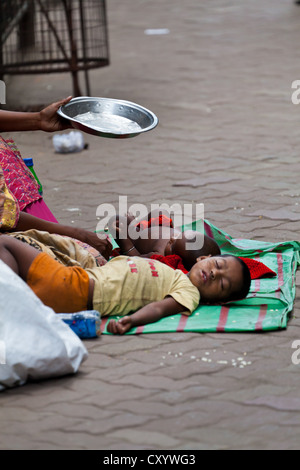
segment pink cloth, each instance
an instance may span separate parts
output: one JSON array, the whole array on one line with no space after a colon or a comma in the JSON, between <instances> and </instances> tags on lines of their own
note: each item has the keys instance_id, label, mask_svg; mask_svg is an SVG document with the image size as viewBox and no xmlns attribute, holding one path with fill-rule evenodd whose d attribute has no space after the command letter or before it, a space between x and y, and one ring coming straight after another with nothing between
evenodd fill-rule
<instances>
[{"instance_id":1,"label":"pink cloth","mask_svg":"<svg viewBox=\"0 0 300 470\"><path fill-rule=\"evenodd\" d=\"M5 140L0 137L0 166L2 169L6 185L9 191L15 198L18 201L20 210L44 220L56 223L58 222L38 192L39 186L32 174L25 164L16 145L13 140ZM18 221L18 215L16 215L15 226Z\"/></svg>"},{"instance_id":2,"label":"pink cloth","mask_svg":"<svg viewBox=\"0 0 300 470\"><path fill-rule=\"evenodd\" d=\"M54 216L46 204L43 200L44 199L39 199L39 200L35 202L30 204L23 209L23 212L27 213L44 220L51 222L58 223L57 219Z\"/></svg>"},{"instance_id":3,"label":"pink cloth","mask_svg":"<svg viewBox=\"0 0 300 470\"><path fill-rule=\"evenodd\" d=\"M17 200L21 211L30 204L42 198L38 191L39 187L38 184L30 171L25 164L15 144L12 140L5 140L0 137L0 165L2 168L7 187Z\"/></svg>"},{"instance_id":4,"label":"pink cloth","mask_svg":"<svg viewBox=\"0 0 300 470\"><path fill-rule=\"evenodd\" d=\"M0 227L5 225L9 228L13 228L18 224L20 210L26 213L49 222L58 223L58 222L38 192L39 186L32 174L25 164L16 145L13 140L5 140L0 137ZM96 259L98 265L101 266L107 262L100 253L89 245L85 244L78 240L74 240L91 253Z\"/></svg>"}]
</instances>

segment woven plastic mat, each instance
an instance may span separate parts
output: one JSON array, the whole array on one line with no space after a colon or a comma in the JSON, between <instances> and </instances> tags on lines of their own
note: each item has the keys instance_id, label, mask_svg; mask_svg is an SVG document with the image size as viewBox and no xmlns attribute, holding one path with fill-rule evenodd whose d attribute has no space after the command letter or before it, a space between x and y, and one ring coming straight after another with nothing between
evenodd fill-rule
<instances>
[{"instance_id":1,"label":"woven plastic mat","mask_svg":"<svg viewBox=\"0 0 300 470\"><path fill-rule=\"evenodd\" d=\"M293 308L296 289L295 285L296 273L300 260L300 242L292 241L277 243L271 243L247 239L235 239L206 220L198 221L181 228L186 229L201 230L207 235L216 240L223 254L230 254L255 259L262 262L271 269L276 272L277 276L272 278L263 278L252 281L250 292L246 299L221 306L207 305L200 305L190 317L179 314L164 318L157 322L129 330L128 335L136 334L176 332L197 332L201 333L216 332L257 332L283 329L287 327L289 316ZM102 330L104 334L109 334L106 329L109 320L116 317L103 317L102 322Z\"/></svg>"}]
</instances>

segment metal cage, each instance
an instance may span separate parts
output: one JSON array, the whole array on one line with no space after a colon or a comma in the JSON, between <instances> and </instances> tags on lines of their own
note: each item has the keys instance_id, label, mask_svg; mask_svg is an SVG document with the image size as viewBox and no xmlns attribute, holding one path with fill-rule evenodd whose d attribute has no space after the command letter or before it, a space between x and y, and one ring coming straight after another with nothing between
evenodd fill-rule
<instances>
[{"instance_id":1,"label":"metal cage","mask_svg":"<svg viewBox=\"0 0 300 470\"><path fill-rule=\"evenodd\" d=\"M106 7L105 0L0 0L0 78L5 75L71 72L73 83L73 93L75 97L81 94L78 75L80 71L84 71L87 95L90 95L90 88L88 70L109 65L109 55Z\"/></svg>"}]
</instances>

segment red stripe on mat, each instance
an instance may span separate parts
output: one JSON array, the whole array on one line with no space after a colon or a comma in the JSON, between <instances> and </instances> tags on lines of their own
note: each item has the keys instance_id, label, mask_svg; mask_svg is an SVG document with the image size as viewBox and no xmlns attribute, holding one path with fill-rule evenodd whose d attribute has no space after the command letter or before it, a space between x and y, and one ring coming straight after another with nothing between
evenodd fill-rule
<instances>
[{"instance_id":1,"label":"red stripe on mat","mask_svg":"<svg viewBox=\"0 0 300 470\"><path fill-rule=\"evenodd\" d=\"M267 314L268 307L266 304L262 304L260 309L259 316L255 326L255 331L261 331L263 328L263 322Z\"/></svg>"},{"instance_id":2,"label":"red stripe on mat","mask_svg":"<svg viewBox=\"0 0 300 470\"><path fill-rule=\"evenodd\" d=\"M108 323L109 319L109 317L104 317L106 318L102 318L101 321L101 330L102 332L105 331L106 324Z\"/></svg>"},{"instance_id":3,"label":"red stripe on mat","mask_svg":"<svg viewBox=\"0 0 300 470\"><path fill-rule=\"evenodd\" d=\"M283 258L281 253L279 253L277 254L278 270L278 285L279 287L283 285L284 284L283 271Z\"/></svg>"},{"instance_id":4,"label":"red stripe on mat","mask_svg":"<svg viewBox=\"0 0 300 470\"><path fill-rule=\"evenodd\" d=\"M188 318L188 316L186 315L181 315L178 326L176 332L184 332L185 328Z\"/></svg>"},{"instance_id":5,"label":"red stripe on mat","mask_svg":"<svg viewBox=\"0 0 300 470\"><path fill-rule=\"evenodd\" d=\"M219 320L217 328L217 332L224 332L228 318L230 308L225 306L224 306L221 308Z\"/></svg>"},{"instance_id":6,"label":"red stripe on mat","mask_svg":"<svg viewBox=\"0 0 300 470\"><path fill-rule=\"evenodd\" d=\"M280 287L284 284L283 265L283 258L281 253L277 253L278 272L278 287L277 298L280 298Z\"/></svg>"},{"instance_id":7,"label":"red stripe on mat","mask_svg":"<svg viewBox=\"0 0 300 470\"><path fill-rule=\"evenodd\" d=\"M136 334L140 334L143 333L145 326L146 325L140 325L142 326L138 326L136 330Z\"/></svg>"}]
</instances>

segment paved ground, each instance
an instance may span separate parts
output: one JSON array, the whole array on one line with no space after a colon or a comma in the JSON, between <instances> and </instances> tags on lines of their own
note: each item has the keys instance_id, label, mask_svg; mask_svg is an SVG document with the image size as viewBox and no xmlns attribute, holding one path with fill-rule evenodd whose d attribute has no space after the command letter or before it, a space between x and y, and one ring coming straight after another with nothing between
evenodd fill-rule
<instances>
[{"instance_id":1,"label":"paved ground","mask_svg":"<svg viewBox=\"0 0 300 470\"><path fill-rule=\"evenodd\" d=\"M155 131L132 140L118 141L86 136L90 148L80 154L64 156L54 154L51 137L42 133L14 135L25 157L34 154L36 169L44 184L45 199L61 222L96 229L96 207L103 202L118 204L119 194L128 196L129 204L140 202L148 204L158 201L204 202L206 218L234 236L272 241L299 239L300 107L291 103L291 83L299 78L299 46L300 9L290 0L253 0L247 3L236 0L125 0L109 0L108 5L111 66L91 73L93 94L135 101L153 110L160 117L160 125ZM163 334L121 338L104 336L98 340L86 342L90 357L76 376L27 385L1 395L1 417L0 448L12 449L298 449L300 434L299 366L292 365L292 341L300 338L299 301L297 297L293 315L286 331L264 334ZM71 93L70 79L60 76L18 77L7 81L8 102L13 106L46 103ZM169 28L170 34L162 36L148 36L143 33L146 28ZM232 367L231 360L243 356L251 363L242 369ZM211 363L198 360L210 352Z\"/></svg>"}]
</instances>

